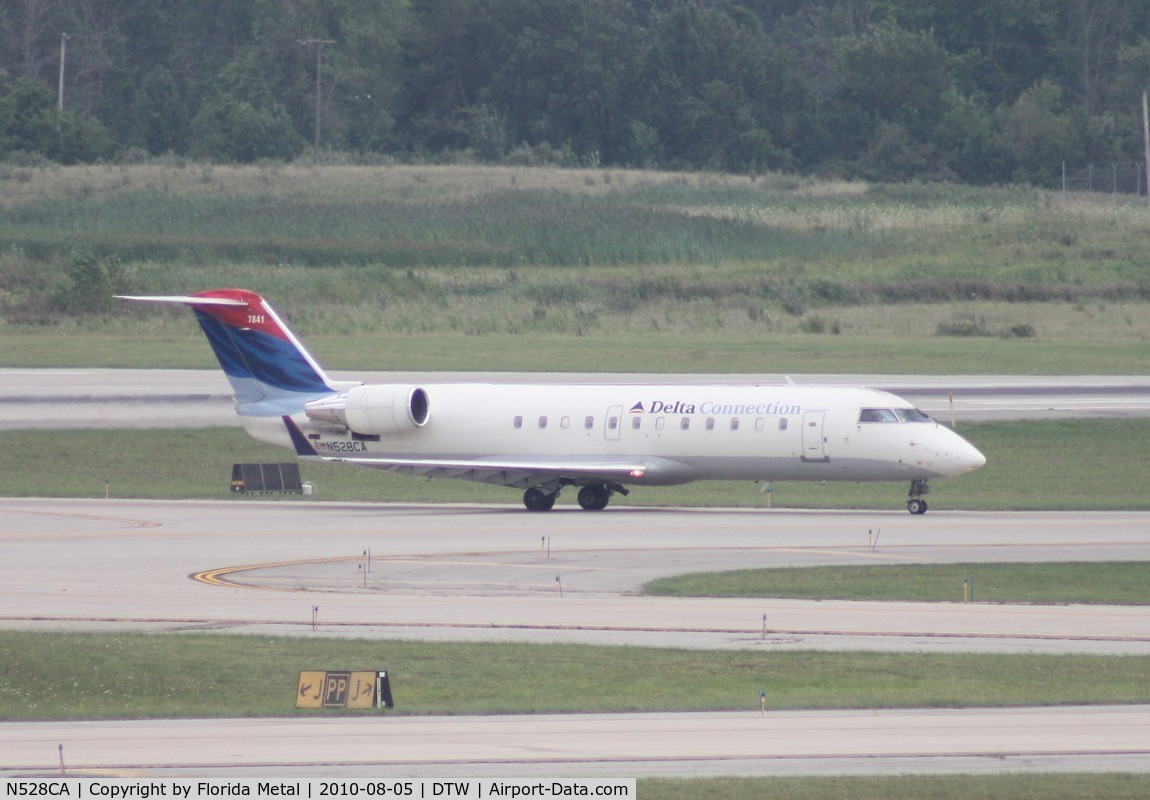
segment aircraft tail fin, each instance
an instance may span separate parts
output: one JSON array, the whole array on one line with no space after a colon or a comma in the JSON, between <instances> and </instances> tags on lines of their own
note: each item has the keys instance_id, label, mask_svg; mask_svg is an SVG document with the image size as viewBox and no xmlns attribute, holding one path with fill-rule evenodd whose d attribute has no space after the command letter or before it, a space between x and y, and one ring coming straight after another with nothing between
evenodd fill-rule
<instances>
[{"instance_id":1,"label":"aircraft tail fin","mask_svg":"<svg viewBox=\"0 0 1150 800\"><path fill-rule=\"evenodd\" d=\"M135 301L185 304L191 307L236 395L238 413L244 416L279 416L301 412L305 402L341 390L327 378L323 370L267 302L259 294L241 289L218 289L187 296L116 296Z\"/></svg>"}]
</instances>

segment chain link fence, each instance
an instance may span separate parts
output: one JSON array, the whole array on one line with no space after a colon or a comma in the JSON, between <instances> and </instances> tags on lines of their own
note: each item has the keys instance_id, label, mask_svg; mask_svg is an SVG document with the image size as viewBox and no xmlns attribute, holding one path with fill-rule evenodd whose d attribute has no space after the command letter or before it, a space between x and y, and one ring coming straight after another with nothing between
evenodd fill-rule
<instances>
[{"instance_id":1,"label":"chain link fence","mask_svg":"<svg viewBox=\"0 0 1150 800\"><path fill-rule=\"evenodd\" d=\"M1077 192L1084 191L1104 193L1144 195L1146 192L1145 164L1138 162L1091 164L1079 167L1071 166L1064 162L1062 169L1062 191L1067 192Z\"/></svg>"}]
</instances>

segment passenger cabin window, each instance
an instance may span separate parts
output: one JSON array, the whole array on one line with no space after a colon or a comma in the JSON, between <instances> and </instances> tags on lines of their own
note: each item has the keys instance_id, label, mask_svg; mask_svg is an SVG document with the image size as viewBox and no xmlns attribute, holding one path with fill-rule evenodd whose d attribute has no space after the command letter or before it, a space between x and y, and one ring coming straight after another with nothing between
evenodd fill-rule
<instances>
[{"instance_id":1,"label":"passenger cabin window","mask_svg":"<svg viewBox=\"0 0 1150 800\"><path fill-rule=\"evenodd\" d=\"M665 426L665 418L661 417L658 417L655 424L656 430L663 430Z\"/></svg>"},{"instance_id":2,"label":"passenger cabin window","mask_svg":"<svg viewBox=\"0 0 1150 800\"><path fill-rule=\"evenodd\" d=\"M564 415L561 419L561 428L565 430L569 428L570 424L570 417Z\"/></svg>"},{"instance_id":3,"label":"passenger cabin window","mask_svg":"<svg viewBox=\"0 0 1150 800\"><path fill-rule=\"evenodd\" d=\"M765 431L765 418L757 418L755 422L755 431Z\"/></svg>"},{"instance_id":4,"label":"passenger cabin window","mask_svg":"<svg viewBox=\"0 0 1150 800\"><path fill-rule=\"evenodd\" d=\"M683 417L680 422L680 426L682 430L688 430L690 427L690 417Z\"/></svg>"},{"instance_id":5,"label":"passenger cabin window","mask_svg":"<svg viewBox=\"0 0 1150 800\"><path fill-rule=\"evenodd\" d=\"M638 430L641 428L642 418L639 416L633 416L632 419L632 427L634 430Z\"/></svg>"},{"instance_id":6,"label":"passenger cabin window","mask_svg":"<svg viewBox=\"0 0 1150 800\"><path fill-rule=\"evenodd\" d=\"M591 430L594 426L594 416L586 416L584 425L586 429Z\"/></svg>"},{"instance_id":7,"label":"passenger cabin window","mask_svg":"<svg viewBox=\"0 0 1150 800\"><path fill-rule=\"evenodd\" d=\"M780 431L786 431L789 425L788 418L782 417L779 421L778 427Z\"/></svg>"},{"instance_id":8,"label":"passenger cabin window","mask_svg":"<svg viewBox=\"0 0 1150 800\"><path fill-rule=\"evenodd\" d=\"M538 420L538 425L541 430L547 427L548 421L547 416L540 416Z\"/></svg>"},{"instance_id":9,"label":"passenger cabin window","mask_svg":"<svg viewBox=\"0 0 1150 800\"><path fill-rule=\"evenodd\" d=\"M612 416L608 418L608 429L612 431L618 429L618 417Z\"/></svg>"},{"instance_id":10,"label":"passenger cabin window","mask_svg":"<svg viewBox=\"0 0 1150 800\"><path fill-rule=\"evenodd\" d=\"M518 429L522 428L523 424L523 418L520 414L520 416L515 416L513 423L514 428Z\"/></svg>"},{"instance_id":11,"label":"passenger cabin window","mask_svg":"<svg viewBox=\"0 0 1150 800\"><path fill-rule=\"evenodd\" d=\"M708 417L706 420L706 430L714 430L716 422L714 417Z\"/></svg>"}]
</instances>

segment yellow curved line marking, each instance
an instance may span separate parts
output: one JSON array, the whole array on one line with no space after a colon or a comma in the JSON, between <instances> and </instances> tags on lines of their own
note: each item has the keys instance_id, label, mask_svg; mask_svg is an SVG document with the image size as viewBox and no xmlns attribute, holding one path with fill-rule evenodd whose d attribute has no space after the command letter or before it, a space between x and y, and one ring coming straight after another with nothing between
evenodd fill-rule
<instances>
[{"instance_id":1,"label":"yellow curved line marking","mask_svg":"<svg viewBox=\"0 0 1150 800\"><path fill-rule=\"evenodd\" d=\"M280 587L243 584L228 580L226 576L259 569L269 569L294 566L346 562L362 560L362 555L275 562L218 568L194 573L190 576L193 580L209 585L231 588L253 589L277 591L306 591L303 589L287 589Z\"/></svg>"}]
</instances>

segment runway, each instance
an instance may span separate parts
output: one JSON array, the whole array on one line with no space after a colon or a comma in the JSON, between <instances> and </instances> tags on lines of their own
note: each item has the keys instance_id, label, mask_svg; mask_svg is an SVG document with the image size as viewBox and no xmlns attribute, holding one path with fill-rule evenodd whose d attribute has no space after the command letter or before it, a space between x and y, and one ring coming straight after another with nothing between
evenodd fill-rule
<instances>
[{"instance_id":1,"label":"runway","mask_svg":"<svg viewBox=\"0 0 1150 800\"><path fill-rule=\"evenodd\" d=\"M846 512L624 509L530 515L515 507L441 507L234 500L223 502L0 499L0 627L39 630L221 631L327 637L556 642L764 651L819 648L926 651L1150 654L1150 606L1016 606L963 603L956 585L954 603L884 603L652 598L635 594L645 580L684 571L813 564L1150 559L1150 513L1026 514ZM539 775L796 774L1109 769L1150 771L1150 707L882 712L795 712L647 715L591 715L311 720L0 723L0 776L50 768L63 741L75 767L171 776L233 773L396 775ZM312 630L311 610L318 604L318 630Z\"/></svg>"}]
</instances>

